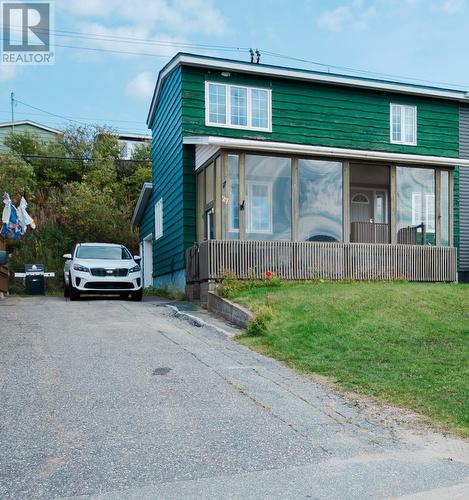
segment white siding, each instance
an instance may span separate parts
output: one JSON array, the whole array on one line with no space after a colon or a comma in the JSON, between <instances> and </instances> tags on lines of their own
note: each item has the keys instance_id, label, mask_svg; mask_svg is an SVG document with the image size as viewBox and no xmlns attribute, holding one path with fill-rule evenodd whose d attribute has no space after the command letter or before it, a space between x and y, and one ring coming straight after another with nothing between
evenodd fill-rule
<instances>
[{"instance_id":1,"label":"white siding","mask_svg":"<svg viewBox=\"0 0 469 500\"><path fill-rule=\"evenodd\" d=\"M200 168L203 164L219 151L220 147L212 145L197 145L195 152L195 166L196 170Z\"/></svg>"}]
</instances>

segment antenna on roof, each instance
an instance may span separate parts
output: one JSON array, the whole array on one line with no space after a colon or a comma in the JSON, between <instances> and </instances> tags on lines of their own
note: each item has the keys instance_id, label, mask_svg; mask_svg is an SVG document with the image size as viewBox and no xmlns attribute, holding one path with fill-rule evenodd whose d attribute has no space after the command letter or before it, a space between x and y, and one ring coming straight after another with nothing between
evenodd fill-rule
<instances>
[{"instance_id":1,"label":"antenna on roof","mask_svg":"<svg viewBox=\"0 0 469 500\"><path fill-rule=\"evenodd\" d=\"M261 55L259 50L257 48L255 51L251 48L249 49L250 57L250 62L254 64L259 64Z\"/></svg>"}]
</instances>

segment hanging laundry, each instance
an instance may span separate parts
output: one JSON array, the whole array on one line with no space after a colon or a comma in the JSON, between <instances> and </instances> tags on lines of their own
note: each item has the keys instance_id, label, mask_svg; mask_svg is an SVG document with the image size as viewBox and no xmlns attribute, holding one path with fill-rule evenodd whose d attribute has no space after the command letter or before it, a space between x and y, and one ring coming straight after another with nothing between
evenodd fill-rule
<instances>
[{"instance_id":1,"label":"hanging laundry","mask_svg":"<svg viewBox=\"0 0 469 500\"><path fill-rule=\"evenodd\" d=\"M22 196L19 206L17 207L17 211L19 224L21 228L21 234L25 234L28 224L34 230L36 226L34 221L31 217L26 210L28 206L26 199Z\"/></svg>"},{"instance_id":2,"label":"hanging laundry","mask_svg":"<svg viewBox=\"0 0 469 500\"><path fill-rule=\"evenodd\" d=\"M4 208L2 214L2 226L0 232L3 236L7 237L9 236L17 239L25 233L28 225L33 229L36 227L34 221L27 212L27 201L22 197L18 209L14 206L8 194L4 193L3 198Z\"/></svg>"}]
</instances>

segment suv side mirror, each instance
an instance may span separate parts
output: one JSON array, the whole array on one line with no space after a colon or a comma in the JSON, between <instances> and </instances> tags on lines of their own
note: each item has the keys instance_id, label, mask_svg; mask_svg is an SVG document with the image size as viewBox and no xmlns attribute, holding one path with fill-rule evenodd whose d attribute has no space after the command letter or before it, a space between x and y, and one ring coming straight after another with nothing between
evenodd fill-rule
<instances>
[{"instance_id":1,"label":"suv side mirror","mask_svg":"<svg viewBox=\"0 0 469 500\"><path fill-rule=\"evenodd\" d=\"M8 253L9 252L1 250L3 251L0 251L0 265L6 265L8 261Z\"/></svg>"},{"instance_id":2,"label":"suv side mirror","mask_svg":"<svg viewBox=\"0 0 469 500\"><path fill-rule=\"evenodd\" d=\"M72 255L70 254L64 254L63 257L65 260L70 260L72 259Z\"/></svg>"},{"instance_id":3,"label":"suv side mirror","mask_svg":"<svg viewBox=\"0 0 469 500\"><path fill-rule=\"evenodd\" d=\"M140 262L142 259L142 257L138 255L134 255L136 256L133 256L134 261L136 262Z\"/></svg>"}]
</instances>

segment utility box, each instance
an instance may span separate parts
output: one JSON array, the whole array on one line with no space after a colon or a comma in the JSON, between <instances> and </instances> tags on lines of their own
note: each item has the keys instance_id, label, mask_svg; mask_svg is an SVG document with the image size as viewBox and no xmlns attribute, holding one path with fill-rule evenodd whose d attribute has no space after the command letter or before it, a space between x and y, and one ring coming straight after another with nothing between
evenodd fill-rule
<instances>
[{"instance_id":1,"label":"utility box","mask_svg":"<svg viewBox=\"0 0 469 500\"><path fill-rule=\"evenodd\" d=\"M40 264L25 264L25 283L26 293L30 295L45 295L45 282L44 265Z\"/></svg>"}]
</instances>

